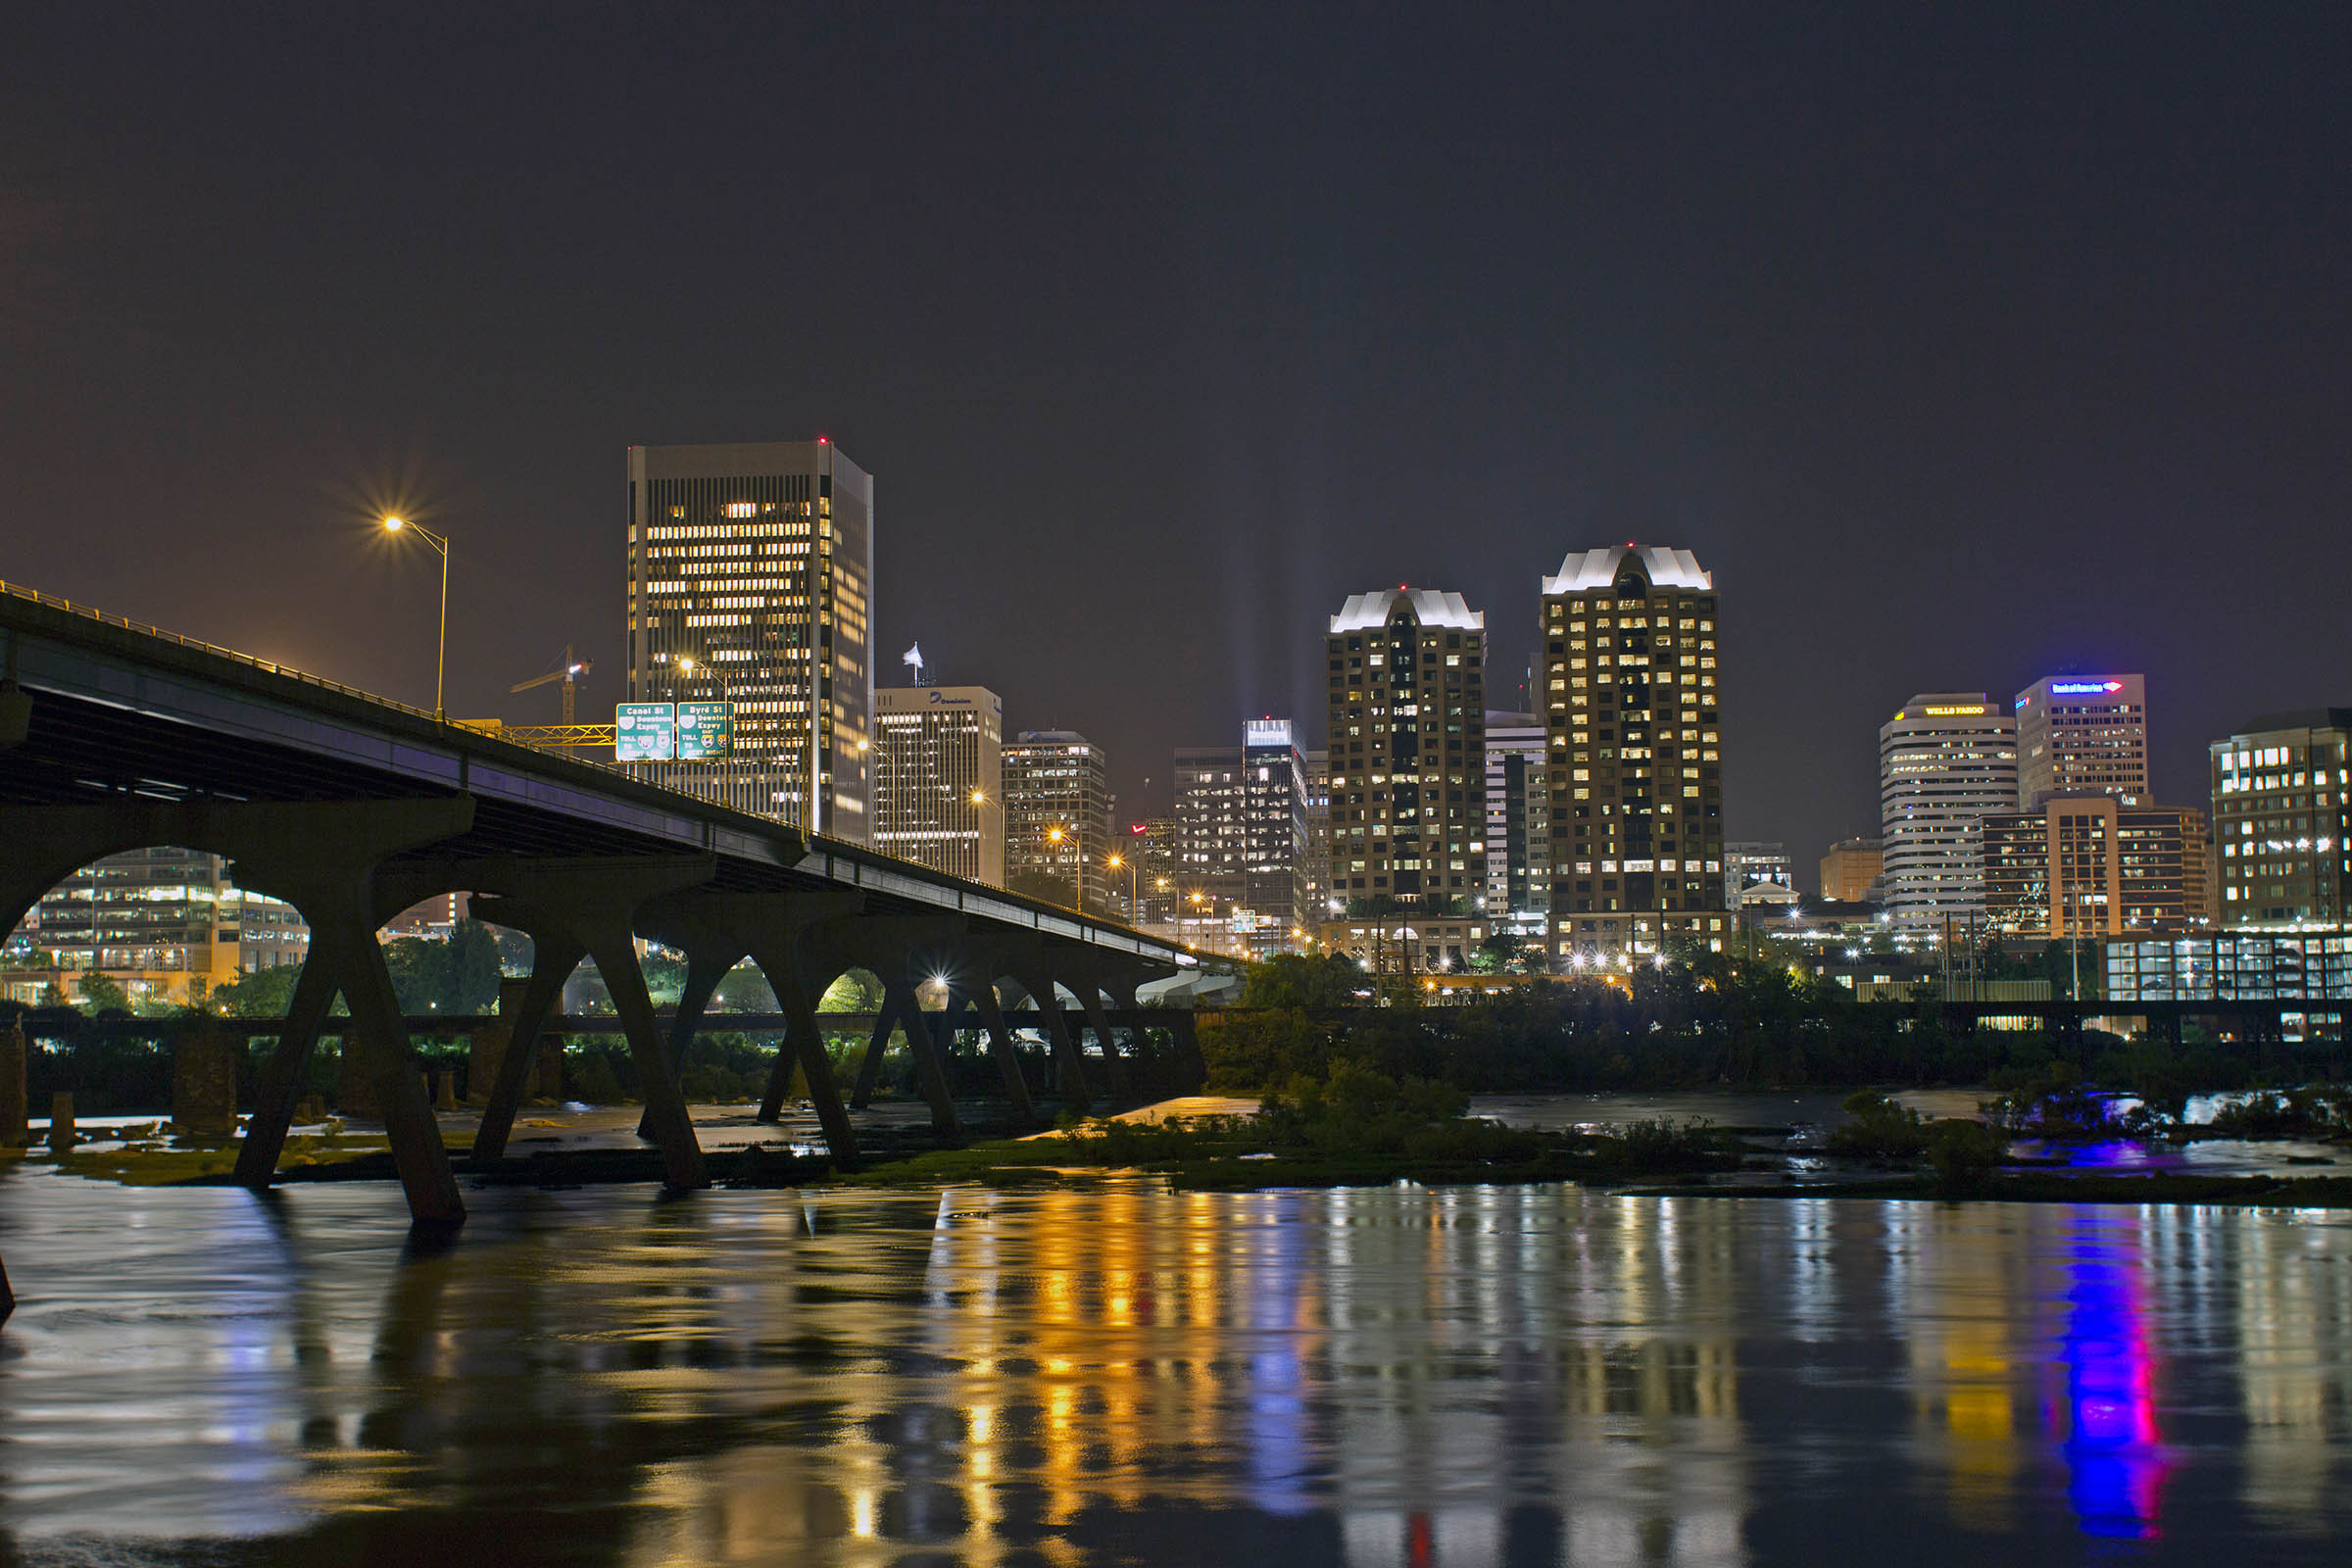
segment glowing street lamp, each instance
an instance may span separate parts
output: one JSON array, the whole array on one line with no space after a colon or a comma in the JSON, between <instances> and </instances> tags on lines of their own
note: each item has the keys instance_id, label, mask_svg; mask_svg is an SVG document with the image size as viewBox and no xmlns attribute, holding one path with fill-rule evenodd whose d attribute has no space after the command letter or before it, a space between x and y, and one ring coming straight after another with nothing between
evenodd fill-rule
<instances>
[{"instance_id":1,"label":"glowing street lamp","mask_svg":"<svg viewBox=\"0 0 2352 1568\"><path fill-rule=\"evenodd\" d=\"M442 562L439 626L436 660L436 694L435 716L437 721L446 722L444 691L449 556L449 539L396 514L382 518L383 527L390 533L413 532L438 551Z\"/></svg>"}]
</instances>

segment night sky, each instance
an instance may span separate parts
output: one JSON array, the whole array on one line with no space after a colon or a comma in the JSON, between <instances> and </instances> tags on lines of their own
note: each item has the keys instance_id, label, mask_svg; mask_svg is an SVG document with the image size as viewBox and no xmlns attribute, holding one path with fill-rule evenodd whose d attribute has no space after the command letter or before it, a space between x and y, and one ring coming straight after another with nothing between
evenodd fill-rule
<instances>
[{"instance_id":1,"label":"night sky","mask_svg":"<svg viewBox=\"0 0 2352 1568\"><path fill-rule=\"evenodd\" d=\"M2267 710L2351 702L2352 7L2249 5L1546 8L1527 13L1110 6L515 8L18 8L0 82L0 576L429 705L435 582L428 554L393 555L368 518L394 503L455 536L450 710L550 723L555 694L506 695L573 643L599 662L585 706L607 712L621 665L626 444L830 437L877 478L878 679L918 637L938 679L997 688L1011 727L1079 727L1110 747L1124 815L1163 808L1171 749L1235 742L1244 715L1294 711L1320 735L1322 619L1350 592L1399 583L1459 590L1488 614L1500 707L1533 650L1540 578L1572 550L1632 539L1693 548L1722 593L1728 834L1788 840L1803 870L1833 838L1877 830L1876 727L1916 690L2014 690L2047 671L2146 671L2162 797L2205 805L2204 742Z\"/></svg>"}]
</instances>

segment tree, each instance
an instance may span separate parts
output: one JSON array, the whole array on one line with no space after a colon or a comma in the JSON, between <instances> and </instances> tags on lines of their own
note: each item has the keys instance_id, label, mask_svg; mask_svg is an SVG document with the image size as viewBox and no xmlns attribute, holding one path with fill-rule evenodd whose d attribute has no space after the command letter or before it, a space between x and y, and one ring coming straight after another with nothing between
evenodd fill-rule
<instances>
[{"instance_id":1,"label":"tree","mask_svg":"<svg viewBox=\"0 0 2352 1568\"><path fill-rule=\"evenodd\" d=\"M241 1017L281 1017L286 1014L302 966L289 964L256 971L216 989L211 996L214 1010Z\"/></svg>"},{"instance_id":2,"label":"tree","mask_svg":"<svg viewBox=\"0 0 2352 1568\"><path fill-rule=\"evenodd\" d=\"M77 985L78 1002L83 1009L93 1014L130 1011L128 993L121 982L105 972L92 970L80 974Z\"/></svg>"},{"instance_id":3,"label":"tree","mask_svg":"<svg viewBox=\"0 0 2352 1568\"><path fill-rule=\"evenodd\" d=\"M473 1015L485 1012L496 1000L502 971L497 942L483 922L467 919L457 922L446 940L401 938L385 945L384 954L403 1011L412 1014Z\"/></svg>"},{"instance_id":4,"label":"tree","mask_svg":"<svg viewBox=\"0 0 2352 1568\"><path fill-rule=\"evenodd\" d=\"M1316 956L1282 954L1249 966L1244 995L1244 1005L1324 1011L1352 1007L1357 1004L1356 992L1365 980L1353 961L1336 953Z\"/></svg>"}]
</instances>

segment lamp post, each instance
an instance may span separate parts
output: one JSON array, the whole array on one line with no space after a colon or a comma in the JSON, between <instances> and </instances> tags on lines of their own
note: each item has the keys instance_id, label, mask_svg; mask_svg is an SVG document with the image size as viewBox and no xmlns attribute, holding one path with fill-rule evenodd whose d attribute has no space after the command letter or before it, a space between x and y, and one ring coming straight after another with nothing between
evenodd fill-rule
<instances>
[{"instance_id":1,"label":"lamp post","mask_svg":"<svg viewBox=\"0 0 2352 1568\"><path fill-rule=\"evenodd\" d=\"M1140 864L1127 859L1115 851L1106 858L1106 865L1113 873L1124 865L1130 872L1130 905L1129 917L1130 923L1140 923Z\"/></svg>"},{"instance_id":2,"label":"lamp post","mask_svg":"<svg viewBox=\"0 0 2352 1568\"><path fill-rule=\"evenodd\" d=\"M1084 908L1084 851L1081 843L1073 857L1075 889L1074 906L1083 914ZM1071 833L1059 824L1048 827L1046 836L1050 844L1059 846Z\"/></svg>"},{"instance_id":3,"label":"lamp post","mask_svg":"<svg viewBox=\"0 0 2352 1568\"><path fill-rule=\"evenodd\" d=\"M388 533L414 532L440 553L442 566L436 662L436 694L435 716L437 722L447 722L444 694L449 557L449 540L409 519L393 514L381 519Z\"/></svg>"}]
</instances>

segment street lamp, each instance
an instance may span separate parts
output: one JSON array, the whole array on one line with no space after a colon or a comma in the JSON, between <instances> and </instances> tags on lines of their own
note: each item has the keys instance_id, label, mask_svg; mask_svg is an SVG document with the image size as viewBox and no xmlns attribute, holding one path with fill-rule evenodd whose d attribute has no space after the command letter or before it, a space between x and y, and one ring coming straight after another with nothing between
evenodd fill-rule
<instances>
[{"instance_id":1,"label":"street lamp","mask_svg":"<svg viewBox=\"0 0 2352 1568\"><path fill-rule=\"evenodd\" d=\"M442 564L439 625L436 661L436 721L446 722L444 691L449 556L449 540L409 519L393 514L382 518L384 528L391 533L412 531L439 552Z\"/></svg>"},{"instance_id":2,"label":"street lamp","mask_svg":"<svg viewBox=\"0 0 2352 1568\"><path fill-rule=\"evenodd\" d=\"M1106 867L1114 872L1123 866L1130 870L1130 903L1129 921L1140 923L1140 863L1127 860L1123 856L1115 852L1106 857Z\"/></svg>"}]
</instances>

